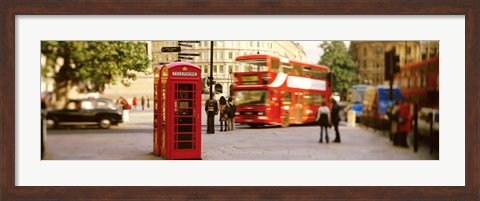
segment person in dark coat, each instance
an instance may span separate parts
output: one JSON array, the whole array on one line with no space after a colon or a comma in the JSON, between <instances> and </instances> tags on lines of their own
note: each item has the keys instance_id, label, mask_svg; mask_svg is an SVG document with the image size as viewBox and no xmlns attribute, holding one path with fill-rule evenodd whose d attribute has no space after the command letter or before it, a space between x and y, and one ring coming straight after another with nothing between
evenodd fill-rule
<instances>
[{"instance_id":1,"label":"person in dark coat","mask_svg":"<svg viewBox=\"0 0 480 201\"><path fill-rule=\"evenodd\" d=\"M145 100L144 96L141 96L141 102L142 110L144 110Z\"/></svg>"},{"instance_id":2,"label":"person in dark coat","mask_svg":"<svg viewBox=\"0 0 480 201\"><path fill-rule=\"evenodd\" d=\"M213 96L212 99L207 99L205 102L205 110L207 114L207 133L213 134L214 132L214 118L218 113L218 103L217 101Z\"/></svg>"},{"instance_id":3,"label":"person in dark coat","mask_svg":"<svg viewBox=\"0 0 480 201\"><path fill-rule=\"evenodd\" d=\"M340 120L339 111L340 113L340 107L337 103L336 100L332 99L332 108L331 117L332 123L334 127L335 131L335 140L332 142L336 143L340 143L341 141L339 130L338 128Z\"/></svg>"},{"instance_id":4,"label":"person in dark coat","mask_svg":"<svg viewBox=\"0 0 480 201\"><path fill-rule=\"evenodd\" d=\"M219 106L220 118L219 116L221 130L219 131L227 131L227 127L228 115L226 112L227 104L227 99L223 96L221 96L219 100ZM225 125L225 129L223 129L223 125Z\"/></svg>"},{"instance_id":5,"label":"person in dark coat","mask_svg":"<svg viewBox=\"0 0 480 201\"><path fill-rule=\"evenodd\" d=\"M316 121L319 122L320 128L320 138L319 143L323 143L323 130L325 130L326 143L329 143L328 128L331 124L330 110L326 105L325 101L323 101L321 105L321 107L319 107L317 112Z\"/></svg>"}]
</instances>

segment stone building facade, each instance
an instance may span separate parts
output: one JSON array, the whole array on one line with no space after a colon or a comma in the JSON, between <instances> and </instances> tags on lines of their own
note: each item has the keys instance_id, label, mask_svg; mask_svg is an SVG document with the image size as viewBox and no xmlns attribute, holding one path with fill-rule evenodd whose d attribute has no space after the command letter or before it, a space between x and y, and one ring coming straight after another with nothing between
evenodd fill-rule
<instances>
[{"instance_id":1,"label":"stone building facade","mask_svg":"<svg viewBox=\"0 0 480 201\"><path fill-rule=\"evenodd\" d=\"M357 82L360 84L367 84L376 85L385 84L385 53L394 48L396 53L399 57L400 66L421 61L422 57L421 41L351 41L350 46L350 51L356 64L357 70Z\"/></svg>"},{"instance_id":2,"label":"stone building facade","mask_svg":"<svg viewBox=\"0 0 480 201\"><path fill-rule=\"evenodd\" d=\"M255 54L265 54L284 57L293 60L305 62L306 60L306 56L301 46L293 41L214 41L213 64L212 68L214 80L216 81L215 89L218 93L229 94L232 83L232 77L234 72L242 72L246 70L242 68L242 66L235 62L235 58L242 55ZM193 59L181 59L180 60L193 63L202 69L202 77L210 77L210 51L211 41L199 41L199 43L180 43L177 41L152 41L152 53L154 66L158 66L178 60L178 53L166 53L161 51L161 47L173 47L181 45L187 45L182 47L181 53L187 53L198 54L201 56L186 56Z\"/></svg>"}]
</instances>

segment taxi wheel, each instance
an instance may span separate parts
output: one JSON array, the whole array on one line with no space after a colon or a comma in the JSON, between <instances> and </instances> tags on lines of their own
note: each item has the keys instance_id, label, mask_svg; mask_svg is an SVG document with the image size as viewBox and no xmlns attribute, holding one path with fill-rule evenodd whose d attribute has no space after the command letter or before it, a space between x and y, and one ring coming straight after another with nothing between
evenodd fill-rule
<instances>
[{"instance_id":1,"label":"taxi wheel","mask_svg":"<svg viewBox=\"0 0 480 201\"><path fill-rule=\"evenodd\" d=\"M57 126L57 121L55 119L51 118L47 118L46 121L47 130L48 129L56 128Z\"/></svg>"},{"instance_id":2,"label":"taxi wheel","mask_svg":"<svg viewBox=\"0 0 480 201\"><path fill-rule=\"evenodd\" d=\"M104 129L108 129L111 125L111 120L107 118L101 118L98 123L99 127Z\"/></svg>"},{"instance_id":3,"label":"taxi wheel","mask_svg":"<svg viewBox=\"0 0 480 201\"><path fill-rule=\"evenodd\" d=\"M289 122L289 118L288 113L285 113L284 116L284 121L282 125L282 127L288 127L290 123Z\"/></svg>"}]
</instances>

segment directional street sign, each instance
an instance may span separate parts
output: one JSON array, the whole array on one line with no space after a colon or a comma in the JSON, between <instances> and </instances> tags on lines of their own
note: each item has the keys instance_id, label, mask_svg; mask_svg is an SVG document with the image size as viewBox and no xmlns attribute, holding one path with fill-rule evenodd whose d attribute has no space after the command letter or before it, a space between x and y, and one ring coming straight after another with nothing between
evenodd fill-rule
<instances>
[{"instance_id":1,"label":"directional street sign","mask_svg":"<svg viewBox=\"0 0 480 201\"><path fill-rule=\"evenodd\" d=\"M193 47L193 45L185 44L183 43L179 43L178 46L191 47Z\"/></svg>"},{"instance_id":2,"label":"directional street sign","mask_svg":"<svg viewBox=\"0 0 480 201\"><path fill-rule=\"evenodd\" d=\"M163 52L181 52L181 47L162 47L161 50Z\"/></svg>"},{"instance_id":3,"label":"directional street sign","mask_svg":"<svg viewBox=\"0 0 480 201\"><path fill-rule=\"evenodd\" d=\"M195 58L189 57L178 56L179 60L180 59L193 60Z\"/></svg>"},{"instance_id":4,"label":"directional street sign","mask_svg":"<svg viewBox=\"0 0 480 201\"><path fill-rule=\"evenodd\" d=\"M200 41L177 41L180 43L200 43Z\"/></svg>"},{"instance_id":5,"label":"directional street sign","mask_svg":"<svg viewBox=\"0 0 480 201\"><path fill-rule=\"evenodd\" d=\"M192 53L178 53L179 56L200 56L200 54Z\"/></svg>"}]
</instances>

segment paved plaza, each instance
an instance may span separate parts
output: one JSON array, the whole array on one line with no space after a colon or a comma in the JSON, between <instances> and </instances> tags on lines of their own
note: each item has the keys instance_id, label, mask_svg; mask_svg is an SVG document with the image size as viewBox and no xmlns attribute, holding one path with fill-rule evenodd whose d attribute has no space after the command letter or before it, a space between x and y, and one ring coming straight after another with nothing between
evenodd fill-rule
<instances>
[{"instance_id":1,"label":"paved plaza","mask_svg":"<svg viewBox=\"0 0 480 201\"><path fill-rule=\"evenodd\" d=\"M340 128L342 143L319 143L319 127L312 125L300 126L294 125L287 128L275 127L252 128L238 124L235 131L219 132L218 120L216 130L215 134L206 134L206 126L202 125L202 160L209 160L429 160L438 158L438 154L431 155L428 146L420 146L419 151L415 153L412 148L403 148L392 146L386 134L369 129L357 127L352 128L342 125ZM130 111L130 121L119 126L106 130L95 128L73 128L48 130L44 160L161 160L163 159L152 154L153 146L152 110L144 111ZM332 129L329 130L330 141L334 140L334 133Z\"/></svg>"}]
</instances>

